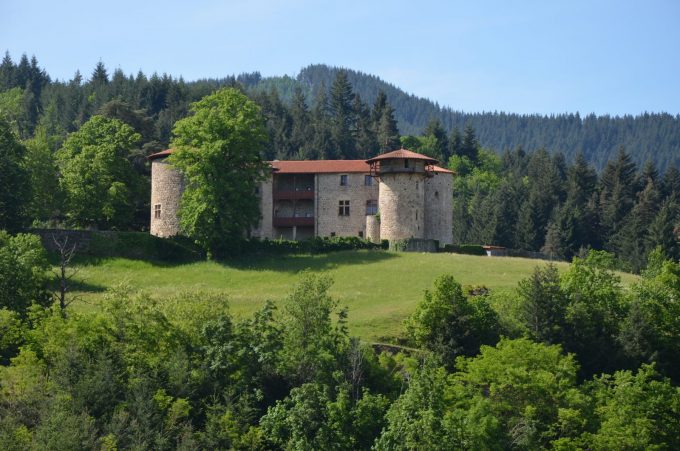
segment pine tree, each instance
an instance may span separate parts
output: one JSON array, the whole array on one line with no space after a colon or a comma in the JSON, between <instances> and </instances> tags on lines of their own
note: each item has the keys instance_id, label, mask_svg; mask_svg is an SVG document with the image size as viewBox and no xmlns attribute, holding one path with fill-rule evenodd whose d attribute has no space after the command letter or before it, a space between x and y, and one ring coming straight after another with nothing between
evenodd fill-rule
<instances>
[{"instance_id":1,"label":"pine tree","mask_svg":"<svg viewBox=\"0 0 680 451\"><path fill-rule=\"evenodd\" d=\"M356 150L357 157L361 159L366 159L372 157L376 152L378 148L378 144L371 118L371 112L367 105L362 102L360 96L356 93L353 104L353 109L356 116L355 132Z\"/></svg>"},{"instance_id":2,"label":"pine tree","mask_svg":"<svg viewBox=\"0 0 680 451\"><path fill-rule=\"evenodd\" d=\"M672 195L663 202L658 213L649 226L646 238L647 249L651 250L658 246L660 246L664 254L676 260L680 258L680 245L678 241L677 228L678 221L680 218L680 208L677 201L677 195Z\"/></svg>"},{"instance_id":3,"label":"pine tree","mask_svg":"<svg viewBox=\"0 0 680 451\"><path fill-rule=\"evenodd\" d=\"M292 121L291 136L290 134L291 149L296 159L307 159L311 157L310 142L312 138L312 130L310 125L311 115L305 99L304 93L300 87L296 85L290 109L290 114Z\"/></svg>"},{"instance_id":4,"label":"pine tree","mask_svg":"<svg viewBox=\"0 0 680 451\"><path fill-rule=\"evenodd\" d=\"M100 60L95 67L93 71L90 79L90 83L94 85L105 85L109 83L108 73L104 64L101 60Z\"/></svg>"},{"instance_id":5,"label":"pine tree","mask_svg":"<svg viewBox=\"0 0 680 451\"><path fill-rule=\"evenodd\" d=\"M330 120L328 109L328 99L325 87L323 84L319 88L312 113L313 135L310 157L313 159L332 159L336 157L336 149L334 146L331 133Z\"/></svg>"},{"instance_id":6,"label":"pine tree","mask_svg":"<svg viewBox=\"0 0 680 451\"><path fill-rule=\"evenodd\" d=\"M433 147L427 153L438 160L443 164L446 165L450 156L449 151L449 143L445 131L438 119L432 119L428 124L422 135L426 140L430 142Z\"/></svg>"},{"instance_id":7,"label":"pine tree","mask_svg":"<svg viewBox=\"0 0 680 451\"><path fill-rule=\"evenodd\" d=\"M661 189L663 197L666 198L670 196L674 193L680 197L680 172L677 167L673 165L674 166L669 166L665 174L661 185Z\"/></svg>"},{"instance_id":8,"label":"pine tree","mask_svg":"<svg viewBox=\"0 0 680 451\"><path fill-rule=\"evenodd\" d=\"M6 51L1 63L0 64L0 92L3 92L15 87L16 87L15 74L15 67L10 55L8 51Z\"/></svg>"},{"instance_id":9,"label":"pine tree","mask_svg":"<svg viewBox=\"0 0 680 451\"><path fill-rule=\"evenodd\" d=\"M463 141L460 150L460 155L468 158L474 163L476 163L478 159L479 145L475 132L471 125L468 124L465 128L464 133Z\"/></svg>"},{"instance_id":10,"label":"pine tree","mask_svg":"<svg viewBox=\"0 0 680 451\"><path fill-rule=\"evenodd\" d=\"M622 145L616 159L608 162L602 174L600 181L601 189L600 200L601 222L603 230L603 237L605 241L609 240L612 236L619 232L624 219L633 207L635 200L636 178L636 167Z\"/></svg>"},{"instance_id":11,"label":"pine tree","mask_svg":"<svg viewBox=\"0 0 680 451\"><path fill-rule=\"evenodd\" d=\"M378 152L383 153L398 149L400 146L400 140L399 131L397 127L397 123L394 117L394 110L388 103L386 95L384 91L380 91L375 101L372 113L372 119L374 126L375 133L378 143Z\"/></svg>"},{"instance_id":12,"label":"pine tree","mask_svg":"<svg viewBox=\"0 0 680 451\"><path fill-rule=\"evenodd\" d=\"M355 113L352 106L353 97L352 86L348 80L346 71L338 71L330 92L330 103L329 101L331 138L336 150L336 156L340 158L354 159L356 156L356 145L354 135Z\"/></svg>"},{"instance_id":13,"label":"pine tree","mask_svg":"<svg viewBox=\"0 0 680 451\"><path fill-rule=\"evenodd\" d=\"M454 127L449 138L449 147L448 152L449 156L454 155L462 155L462 150L463 140L459 130L457 127Z\"/></svg>"}]
</instances>

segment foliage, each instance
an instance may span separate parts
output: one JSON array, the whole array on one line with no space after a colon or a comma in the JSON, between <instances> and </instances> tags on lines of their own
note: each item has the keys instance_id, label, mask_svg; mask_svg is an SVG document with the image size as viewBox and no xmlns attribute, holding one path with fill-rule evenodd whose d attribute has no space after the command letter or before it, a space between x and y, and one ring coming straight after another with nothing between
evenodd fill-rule
<instances>
[{"instance_id":1,"label":"foliage","mask_svg":"<svg viewBox=\"0 0 680 451\"><path fill-rule=\"evenodd\" d=\"M67 217L75 224L82 226L91 226L123 228L128 226L132 220L133 200L141 183L132 169L128 156L141 137L131 127L115 119L109 119L102 116L94 116L76 132L70 134L57 154L61 173L60 185L66 197L65 209Z\"/></svg>"},{"instance_id":2,"label":"foliage","mask_svg":"<svg viewBox=\"0 0 680 451\"><path fill-rule=\"evenodd\" d=\"M25 166L25 148L18 140L7 121L0 116L0 172L1 176L0 181L0 229L17 230L25 223L28 204L31 192L30 177L29 172Z\"/></svg>"},{"instance_id":3,"label":"foliage","mask_svg":"<svg viewBox=\"0 0 680 451\"><path fill-rule=\"evenodd\" d=\"M181 226L185 233L216 256L225 255L227 250L242 239L251 228L257 225L260 215L255 189L258 182L265 177L269 166L260 158L266 138L260 109L244 95L235 89L224 89L206 97L192 105L193 115L175 123L173 146L178 150L171 156L171 162L186 176L187 186L182 197L180 216Z\"/></svg>"},{"instance_id":4,"label":"foliage","mask_svg":"<svg viewBox=\"0 0 680 451\"><path fill-rule=\"evenodd\" d=\"M435 280L433 292L426 291L423 301L417 306L415 311L405 324L408 333L416 345L433 351L440 355L445 364L452 368L454 358L461 355L470 356L477 354L481 345L486 344L495 344L499 337L499 325L497 315L489 306L483 296L469 299L464 295L460 284L451 276L441 276Z\"/></svg>"},{"instance_id":5,"label":"foliage","mask_svg":"<svg viewBox=\"0 0 680 451\"><path fill-rule=\"evenodd\" d=\"M24 316L29 305L34 302L45 304L50 300L46 290L48 264L45 251L38 236L28 234L20 234L12 236L5 232L0 230L0 308L7 308Z\"/></svg>"}]
</instances>

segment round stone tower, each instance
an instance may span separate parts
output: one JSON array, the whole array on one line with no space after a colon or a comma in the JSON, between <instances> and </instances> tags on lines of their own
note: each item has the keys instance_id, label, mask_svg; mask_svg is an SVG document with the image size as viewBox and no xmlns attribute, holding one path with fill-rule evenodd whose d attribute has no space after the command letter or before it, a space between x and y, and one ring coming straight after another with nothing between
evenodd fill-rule
<instances>
[{"instance_id":1,"label":"round stone tower","mask_svg":"<svg viewBox=\"0 0 680 451\"><path fill-rule=\"evenodd\" d=\"M426 238L425 221L425 181L431 174L432 166L438 162L430 157L409 151L405 149L401 149L380 155L367 161L371 168L372 175L377 176L380 180L379 191L380 239L399 240L412 238L421 239Z\"/></svg>"},{"instance_id":2,"label":"round stone tower","mask_svg":"<svg viewBox=\"0 0 680 451\"><path fill-rule=\"evenodd\" d=\"M161 237L170 237L180 233L179 218L178 214L182 194L184 190L184 180L180 172L172 167L166 159L173 151L167 150L149 156L148 158L151 162L151 209L150 234Z\"/></svg>"}]
</instances>

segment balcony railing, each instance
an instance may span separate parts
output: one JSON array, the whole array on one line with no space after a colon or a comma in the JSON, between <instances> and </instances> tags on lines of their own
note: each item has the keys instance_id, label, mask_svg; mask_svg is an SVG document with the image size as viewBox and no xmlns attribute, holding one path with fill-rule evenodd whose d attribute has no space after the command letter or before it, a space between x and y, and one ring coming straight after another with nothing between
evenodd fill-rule
<instances>
[{"instance_id":1,"label":"balcony railing","mask_svg":"<svg viewBox=\"0 0 680 451\"><path fill-rule=\"evenodd\" d=\"M274 200L295 200L314 199L314 192L312 188L308 190L274 190L273 195Z\"/></svg>"},{"instance_id":2,"label":"balcony railing","mask_svg":"<svg viewBox=\"0 0 680 451\"><path fill-rule=\"evenodd\" d=\"M273 225L276 227L281 227L304 226L314 226L314 217L273 217Z\"/></svg>"}]
</instances>

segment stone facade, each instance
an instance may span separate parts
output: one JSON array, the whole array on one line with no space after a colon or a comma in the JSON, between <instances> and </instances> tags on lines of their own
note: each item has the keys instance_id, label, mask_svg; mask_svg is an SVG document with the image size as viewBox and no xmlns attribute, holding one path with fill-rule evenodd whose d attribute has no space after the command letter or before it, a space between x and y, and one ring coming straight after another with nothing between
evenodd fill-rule
<instances>
[{"instance_id":1,"label":"stone facade","mask_svg":"<svg viewBox=\"0 0 680 451\"><path fill-rule=\"evenodd\" d=\"M436 173L425 180L425 200L424 204L425 220L425 237L439 241L439 247L449 244L453 244L452 227L453 178L450 174L444 173Z\"/></svg>"},{"instance_id":2,"label":"stone facade","mask_svg":"<svg viewBox=\"0 0 680 451\"><path fill-rule=\"evenodd\" d=\"M353 160L343 161L329 160L320 162L272 162L274 171L269 179L261 183L258 193L261 210L261 221L249 234L254 237L273 239L305 239L313 237L350 236L362 237L377 243L383 240L395 241L409 239L438 241L440 247L452 243L452 195L453 173L439 168L432 169L422 161L400 159L382 160L379 177L372 176L367 162ZM179 172L171 167L166 158L170 151L166 151L152 159L151 222L150 234L166 238L180 233L178 213L184 182ZM304 167L301 171L299 164L316 164L313 168Z\"/></svg>"},{"instance_id":3,"label":"stone facade","mask_svg":"<svg viewBox=\"0 0 680 451\"><path fill-rule=\"evenodd\" d=\"M381 220L380 227L380 239L399 240L413 238L421 239L425 237L425 173L386 173L381 175L379 199L379 208Z\"/></svg>"},{"instance_id":4,"label":"stone facade","mask_svg":"<svg viewBox=\"0 0 680 451\"><path fill-rule=\"evenodd\" d=\"M378 188L376 179L370 178L371 186L366 185L366 174L358 173L350 174L317 174L316 204L315 208L316 226L316 235L321 237L340 236L366 236L366 207L369 200L378 201ZM340 215L340 201L349 201L349 215ZM342 175L346 175L347 185L342 187L340 181Z\"/></svg>"},{"instance_id":5,"label":"stone facade","mask_svg":"<svg viewBox=\"0 0 680 451\"><path fill-rule=\"evenodd\" d=\"M180 233L179 217L178 215L181 197L184 187L184 181L179 171L175 170L165 159L154 159L151 164L151 211L150 234L161 237L168 237L176 235Z\"/></svg>"}]
</instances>

